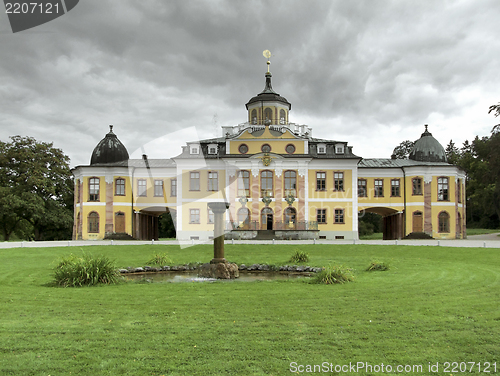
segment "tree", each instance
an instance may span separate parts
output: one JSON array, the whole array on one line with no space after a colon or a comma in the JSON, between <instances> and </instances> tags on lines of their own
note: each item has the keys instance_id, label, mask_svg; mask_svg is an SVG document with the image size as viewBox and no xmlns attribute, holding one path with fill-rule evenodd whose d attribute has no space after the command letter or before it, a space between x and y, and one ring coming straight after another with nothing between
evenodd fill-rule
<instances>
[{"instance_id":1,"label":"tree","mask_svg":"<svg viewBox=\"0 0 500 376\"><path fill-rule=\"evenodd\" d=\"M52 143L37 142L34 138L29 137L13 136L10 143L0 141L0 226L4 236L4 240L8 240L13 231L27 238L27 232L31 224L31 235L37 240L70 237L73 219L73 187L69 163L69 158L60 149L54 148Z\"/></svg>"},{"instance_id":2,"label":"tree","mask_svg":"<svg viewBox=\"0 0 500 376\"><path fill-rule=\"evenodd\" d=\"M176 229L175 225L176 217L176 211L171 211L167 208L167 212L161 215L159 221L159 238L176 238Z\"/></svg>"},{"instance_id":3,"label":"tree","mask_svg":"<svg viewBox=\"0 0 500 376\"><path fill-rule=\"evenodd\" d=\"M407 140L402 142L395 148L394 149L391 158L394 159L408 159L409 155L415 144L415 141L411 141Z\"/></svg>"},{"instance_id":4,"label":"tree","mask_svg":"<svg viewBox=\"0 0 500 376\"><path fill-rule=\"evenodd\" d=\"M456 164L456 163L460 157L460 151L455 145L451 139L445 150L446 155L448 163Z\"/></svg>"},{"instance_id":5,"label":"tree","mask_svg":"<svg viewBox=\"0 0 500 376\"><path fill-rule=\"evenodd\" d=\"M495 105L491 105L489 108L488 114L489 113L494 112L495 117L496 117L500 115L500 101L499 103Z\"/></svg>"}]
</instances>

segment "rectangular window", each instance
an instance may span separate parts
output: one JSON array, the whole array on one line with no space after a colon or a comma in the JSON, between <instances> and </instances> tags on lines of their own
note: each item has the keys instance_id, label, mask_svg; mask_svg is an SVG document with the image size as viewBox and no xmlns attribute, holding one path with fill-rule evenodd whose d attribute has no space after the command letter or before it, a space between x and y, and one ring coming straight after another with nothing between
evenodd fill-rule
<instances>
[{"instance_id":1,"label":"rectangular window","mask_svg":"<svg viewBox=\"0 0 500 376\"><path fill-rule=\"evenodd\" d=\"M324 172L317 172L316 175L316 190L319 191L325 191L326 189L326 173Z\"/></svg>"},{"instance_id":2,"label":"rectangular window","mask_svg":"<svg viewBox=\"0 0 500 376\"><path fill-rule=\"evenodd\" d=\"M137 181L138 187L137 192L138 196L142 196L143 197L147 196L147 181L144 179L140 179Z\"/></svg>"},{"instance_id":3,"label":"rectangular window","mask_svg":"<svg viewBox=\"0 0 500 376\"><path fill-rule=\"evenodd\" d=\"M154 183L154 196L157 197L162 197L164 196L163 191L163 180L155 180Z\"/></svg>"},{"instance_id":4,"label":"rectangular window","mask_svg":"<svg viewBox=\"0 0 500 376\"><path fill-rule=\"evenodd\" d=\"M375 187L374 193L374 197L382 197L384 196L383 191L383 180L381 179L375 179L374 182L374 189Z\"/></svg>"},{"instance_id":5,"label":"rectangular window","mask_svg":"<svg viewBox=\"0 0 500 376\"><path fill-rule=\"evenodd\" d=\"M294 171L289 170L284 172L284 196L285 198L289 196L290 195L294 195L292 196L297 197L296 194L296 172Z\"/></svg>"},{"instance_id":6,"label":"rectangular window","mask_svg":"<svg viewBox=\"0 0 500 376\"><path fill-rule=\"evenodd\" d=\"M99 201L99 178L90 178L89 181L89 201Z\"/></svg>"},{"instance_id":7,"label":"rectangular window","mask_svg":"<svg viewBox=\"0 0 500 376\"><path fill-rule=\"evenodd\" d=\"M208 173L208 191L217 191L218 189L218 172L210 171Z\"/></svg>"},{"instance_id":8,"label":"rectangular window","mask_svg":"<svg viewBox=\"0 0 500 376\"><path fill-rule=\"evenodd\" d=\"M334 223L344 223L344 209L335 209L335 214Z\"/></svg>"},{"instance_id":9,"label":"rectangular window","mask_svg":"<svg viewBox=\"0 0 500 376\"><path fill-rule=\"evenodd\" d=\"M177 179L171 179L170 182L171 193L171 197L176 197L177 195Z\"/></svg>"},{"instance_id":10,"label":"rectangular window","mask_svg":"<svg viewBox=\"0 0 500 376\"><path fill-rule=\"evenodd\" d=\"M250 188L249 190L250 182L250 172L245 170L243 170L238 172L238 179L237 183L238 187L238 197L250 197Z\"/></svg>"},{"instance_id":11,"label":"rectangular window","mask_svg":"<svg viewBox=\"0 0 500 376\"><path fill-rule=\"evenodd\" d=\"M412 181L412 195L422 195L422 179L420 178L414 178Z\"/></svg>"},{"instance_id":12,"label":"rectangular window","mask_svg":"<svg viewBox=\"0 0 500 376\"><path fill-rule=\"evenodd\" d=\"M198 209L190 209L190 223L195 224L199 224L200 222L200 210Z\"/></svg>"},{"instance_id":13,"label":"rectangular window","mask_svg":"<svg viewBox=\"0 0 500 376\"><path fill-rule=\"evenodd\" d=\"M358 197L367 197L367 181L364 179L358 179Z\"/></svg>"},{"instance_id":14,"label":"rectangular window","mask_svg":"<svg viewBox=\"0 0 500 376\"><path fill-rule=\"evenodd\" d=\"M444 177L440 177L442 178L438 178L438 201L449 201L449 191L448 178Z\"/></svg>"},{"instance_id":15,"label":"rectangular window","mask_svg":"<svg viewBox=\"0 0 500 376\"><path fill-rule=\"evenodd\" d=\"M119 178L115 180L115 196L124 196L125 194L125 179Z\"/></svg>"},{"instance_id":16,"label":"rectangular window","mask_svg":"<svg viewBox=\"0 0 500 376\"><path fill-rule=\"evenodd\" d=\"M261 197L273 197L273 172L271 171L267 171L267 170L261 172Z\"/></svg>"},{"instance_id":17,"label":"rectangular window","mask_svg":"<svg viewBox=\"0 0 500 376\"><path fill-rule=\"evenodd\" d=\"M200 191L200 173L198 172L191 172L190 175L190 190L193 191Z\"/></svg>"},{"instance_id":18,"label":"rectangular window","mask_svg":"<svg viewBox=\"0 0 500 376\"><path fill-rule=\"evenodd\" d=\"M317 220L318 224L326 224L326 209L317 209Z\"/></svg>"},{"instance_id":19,"label":"rectangular window","mask_svg":"<svg viewBox=\"0 0 500 376\"><path fill-rule=\"evenodd\" d=\"M207 217L208 219L208 224L213 224L214 222L214 215L213 211L209 208L208 209Z\"/></svg>"},{"instance_id":20,"label":"rectangular window","mask_svg":"<svg viewBox=\"0 0 500 376\"><path fill-rule=\"evenodd\" d=\"M391 180L391 196L394 197L399 197L400 195L400 180L398 179L395 179Z\"/></svg>"},{"instance_id":21,"label":"rectangular window","mask_svg":"<svg viewBox=\"0 0 500 376\"><path fill-rule=\"evenodd\" d=\"M334 175L334 190L337 191L344 191L344 176L343 172L335 172Z\"/></svg>"}]
</instances>

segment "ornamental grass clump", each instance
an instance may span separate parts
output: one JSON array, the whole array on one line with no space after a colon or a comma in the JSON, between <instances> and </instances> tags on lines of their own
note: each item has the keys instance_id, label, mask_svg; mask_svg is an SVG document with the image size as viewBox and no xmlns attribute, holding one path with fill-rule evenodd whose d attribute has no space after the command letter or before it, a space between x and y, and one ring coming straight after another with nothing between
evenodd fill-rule
<instances>
[{"instance_id":1,"label":"ornamental grass clump","mask_svg":"<svg viewBox=\"0 0 500 376\"><path fill-rule=\"evenodd\" d=\"M54 283L59 286L68 287L92 286L102 284L113 284L119 282L121 278L120 274L113 262L107 256L94 256L85 252L82 256L71 255L61 258L55 269L54 278Z\"/></svg>"},{"instance_id":2,"label":"ornamental grass clump","mask_svg":"<svg viewBox=\"0 0 500 376\"><path fill-rule=\"evenodd\" d=\"M173 264L172 260L168 257L166 253L162 253L164 254L156 254L152 255L150 259L148 260L146 264L149 265L155 265L160 266L171 265Z\"/></svg>"},{"instance_id":3,"label":"ornamental grass clump","mask_svg":"<svg viewBox=\"0 0 500 376\"><path fill-rule=\"evenodd\" d=\"M304 263L309 261L309 256L306 252L302 251L296 250L294 254L291 257L289 261L289 262L294 263Z\"/></svg>"},{"instance_id":4,"label":"ornamental grass clump","mask_svg":"<svg viewBox=\"0 0 500 376\"><path fill-rule=\"evenodd\" d=\"M319 284L343 284L348 282L352 282L354 279L353 269L347 267L343 265L329 265L316 274L311 280L312 283Z\"/></svg>"},{"instance_id":5,"label":"ornamental grass clump","mask_svg":"<svg viewBox=\"0 0 500 376\"><path fill-rule=\"evenodd\" d=\"M372 261L366 270L367 271L385 271L390 269L390 267L389 263L377 261Z\"/></svg>"}]
</instances>

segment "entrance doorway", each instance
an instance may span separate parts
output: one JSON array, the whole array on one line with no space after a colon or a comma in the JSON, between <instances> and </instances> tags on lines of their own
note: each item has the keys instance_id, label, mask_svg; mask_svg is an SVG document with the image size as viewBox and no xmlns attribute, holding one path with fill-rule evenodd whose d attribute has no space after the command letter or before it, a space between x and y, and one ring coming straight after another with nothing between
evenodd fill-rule
<instances>
[{"instance_id":1,"label":"entrance doorway","mask_svg":"<svg viewBox=\"0 0 500 376\"><path fill-rule=\"evenodd\" d=\"M413 214L412 222L413 224L412 228L412 232L423 232L423 213L419 211L414 211Z\"/></svg>"},{"instance_id":2,"label":"entrance doorway","mask_svg":"<svg viewBox=\"0 0 500 376\"><path fill-rule=\"evenodd\" d=\"M125 213L121 212L116 212L115 215L115 233L125 233Z\"/></svg>"},{"instance_id":3,"label":"entrance doorway","mask_svg":"<svg viewBox=\"0 0 500 376\"><path fill-rule=\"evenodd\" d=\"M262 208L261 216L262 220L261 221L262 228L265 230L272 230L273 228L273 212L271 208L267 207L266 206L263 210Z\"/></svg>"}]
</instances>

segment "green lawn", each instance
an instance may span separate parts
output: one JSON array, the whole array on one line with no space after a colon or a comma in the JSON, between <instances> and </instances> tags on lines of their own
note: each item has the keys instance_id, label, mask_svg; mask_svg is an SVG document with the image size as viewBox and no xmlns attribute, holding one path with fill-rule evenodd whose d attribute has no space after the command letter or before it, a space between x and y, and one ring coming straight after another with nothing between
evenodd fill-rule
<instances>
[{"instance_id":1,"label":"green lawn","mask_svg":"<svg viewBox=\"0 0 500 376\"><path fill-rule=\"evenodd\" d=\"M356 270L356 281L345 285L314 285L301 280L244 283L240 282L124 284L89 288L49 288L55 262L60 256L80 251L74 248L36 248L0 249L0 375L286 375L301 370L297 365L345 364L361 362L377 365L423 365L421 374L458 375L457 371L444 373L444 362L496 362L500 369L500 260L497 249L400 246L340 245L289 246L280 245L226 245L226 259L240 263L285 263L296 249L309 252L310 265L323 266L333 262L342 263ZM212 259L212 246L206 245L181 249L174 246L144 245L140 246L91 246L84 249L95 254L104 254L116 260L117 267L140 266L155 252L167 252L176 264ZM370 261L375 260L390 262L392 269L385 272L364 272ZM439 364L439 373L428 372L428 363ZM414 375L418 372L396 372L394 367L392 374ZM360 370L356 375L377 374ZM476 365L472 373L479 373Z\"/></svg>"},{"instance_id":2,"label":"green lawn","mask_svg":"<svg viewBox=\"0 0 500 376\"><path fill-rule=\"evenodd\" d=\"M471 228L467 228L467 235L470 236L475 235L479 235L495 233L499 233L500 231L500 229L483 229Z\"/></svg>"}]
</instances>

